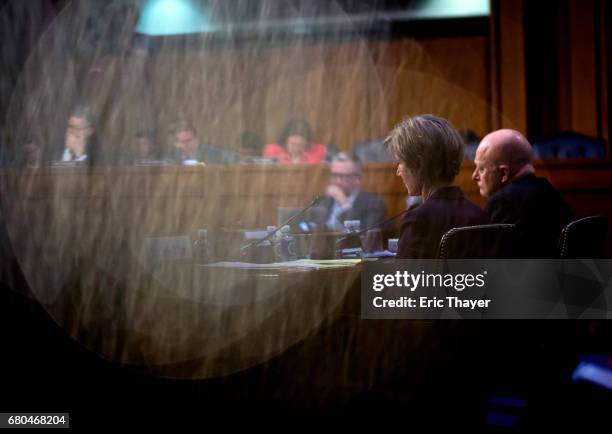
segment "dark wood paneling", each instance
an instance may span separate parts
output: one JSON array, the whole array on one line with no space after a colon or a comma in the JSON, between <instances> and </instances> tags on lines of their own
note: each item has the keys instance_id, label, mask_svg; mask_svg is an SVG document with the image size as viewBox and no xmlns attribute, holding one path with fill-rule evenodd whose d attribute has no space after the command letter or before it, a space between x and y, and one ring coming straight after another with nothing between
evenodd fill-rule
<instances>
[{"instance_id":1,"label":"dark wood paneling","mask_svg":"<svg viewBox=\"0 0 612 434\"><path fill-rule=\"evenodd\" d=\"M242 131L254 131L266 142L275 142L286 121L292 117L304 117L312 124L316 141L335 144L339 149L348 150L353 144L386 135L395 123L408 114L434 113L448 118L459 128L472 130L481 136L490 130L489 67L487 60L487 35L461 37L409 38L387 39L377 38L327 39L269 44L248 43L187 49L163 45L155 56L147 59L137 52L128 57L107 57L96 60L97 76L89 82L81 97L90 103L100 115L99 136L108 154L120 154L137 130L157 128L159 144L168 146L168 126L181 116L191 120L198 129L200 141L230 148L237 148ZM50 38L45 38L33 52L23 73L23 86L15 93L15 100L24 103L23 109L15 106L13 131L17 140L33 130L47 141L61 140L65 120L80 90L75 86L81 66L70 56L53 49Z\"/></svg>"},{"instance_id":2,"label":"dark wood paneling","mask_svg":"<svg viewBox=\"0 0 612 434\"><path fill-rule=\"evenodd\" d=\"M606 11L609 7L604 0L579 1L575 0L556 1L545 0L536 2L526 2L524 19L526 68L525 76L527 83L528 133L533 139L565 131L572 131L609 141L609 63L610 43Z\"/></svg>"}]
</instances>

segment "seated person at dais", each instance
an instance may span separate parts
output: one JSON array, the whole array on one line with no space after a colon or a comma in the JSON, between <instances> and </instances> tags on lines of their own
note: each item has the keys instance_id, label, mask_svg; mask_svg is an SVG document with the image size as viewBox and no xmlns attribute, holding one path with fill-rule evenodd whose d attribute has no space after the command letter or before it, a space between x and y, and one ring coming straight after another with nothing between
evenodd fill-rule
<instances>
[{"instance_id":1,"label":"seated person at dais","mask_svg":"<svg viewBox=\"0 0 612 434\"><path fill-rule=\"evenodd\" d=\"M521 246L521 256L532 258L555 258L557 254L557 245L562 228L573 219L573 213L561 194L550 183L547 179L536 176L533 164L534 154L532 146L520 132L509 129L501 129L493 132L484 137L477 148L475 160L476 167L471 178L477 183L481 195L488 199L484 209L492 223L505 223L516 224L519 232L519 242Z\"/></svg>"},{"instance_id":2,"label":"seated person at dais","mask_svg":"<svg viewBox=\"0 0 612 434\"><path fill-rule=\"evenodd\" d=\"M362 173L360 161L354 154L340 153L333 157L330 167L330 180L326 190L326 195L319 204L326 209L326 220L325 224L327 229L339 231L343 230L343 221L348 220L360 220L363 230L383 221L385 214L385 205L381 198L374 194L362 191L361 186Z\"/></svg>"},{"instance_id":3,"label":"seated person at dais","mask_svg":"<svg viewBox=\"0 0 612 434\"><path fill-rule=\"evenodd\" d=\"M397 257L401 259L415 258L422 259L435 259L438 254L438 248L442 235L452 228L485 224L489 222L485 213L476 205L466 199L460 188L451 185L459 170L463 157L463 141L459 133L448 120L432 115L423 115L405 118L391 132L385 142L388 150L398 162L397 175L401 177L409 195L422 197L422 204L406 212L402 222Z\"/></svg>"},{"instance_id":4,"label":"seated person at dais","mask_svg":"<svg viewBox=\"0 0 612 434\"><path fill-rule=\"evenodd\" d=\"M155 143L154 133L151 131L142 130L144 131L139 131L133 136L126 153L121 157L121 164L128 165L134 164L141 160L154 160L159 159L159 153Z\"/></svg>"},{"instance_id":5,"label":"seated person at dais","mask_svg":"<svg viewBox=\"0 0 612 434\"><path fill-rule=\"evenodd\" d=\"M92 165L97 156L96 151L97 143L95 135L95 121L93 112L89 106L77 106L72 112L67 122L63 143L49 147L45 160L48 162L83 162L81 163Z\"/></svg>"},{"instance_id":6,"label":"seated person at dais","mask_svg":"<svg viewBox=\"0 0 612 434\"><path fill-rule=\"evenodd\" d=\"M172 136L174 148L171 156L180 165L230 164L238 160L238 156L235 152L209 145L200 145L196 129L191 124L184 120L180 120L173 125L172 132Z\"/></svg>"},{"instance_id":7,"label":"seated person at dais","mask_svg":"<svg viewBox=\"0 0 612 434\"><path fill-rule=\"evenodd\" d=\"M43 160L43 154L44 148L42 144L43 141L32 136L26 138L22 145L18 150L14 163L16 167L33 168L38 168L42 166Z\"/></svg>"},{"instance_id":8,"label":"seated person at dais","mask_svg":"<svg viewBox=\"0 0 612 434\"><path fill-rule=\"evenodd\" d=\"M269 144L265 145L263 152L263 157L274 158L281 164L317 164L323 162L326 156L327 150L325 145L316 143L312 143L312 131L308 122L302 119L293 119L288 122L282 132L277 143Z\"/></svg>"},{"instance_id":9,"label":"seated person at dais","mask_svg":"<svg viewBox=\"0 0 612 434\"><path fill-rule=\"evenodd\" d=\"M239 142L239 155L241 163L257 163L274 162L273 158L267 160L262 156L263 142L261 138L257 133L250 131L245 131L240 135Z\"/></svg>"}]
</instances>

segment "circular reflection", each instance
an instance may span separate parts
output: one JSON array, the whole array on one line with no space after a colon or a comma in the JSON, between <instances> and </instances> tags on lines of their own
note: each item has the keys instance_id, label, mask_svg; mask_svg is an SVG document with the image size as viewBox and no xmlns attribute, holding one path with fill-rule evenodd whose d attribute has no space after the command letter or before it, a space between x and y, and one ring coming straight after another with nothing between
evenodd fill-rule
<instances>
[{"instance_id":1,"label":"circular reflection","mask_svg":"<svg viewBox=\"0 0 612 434\"><path fill-rule=\"evenodd\" d=\"M103 166L3 170L2 197L11 243L34 296L62 328L81 344L105 358L156 375L179 378L211 378L245 370L269 360L316 336L317 343L303 360L317 361L320 381L372 384L378 372L389 372L424 336L420 324L384 322L364 326L358 319L358 310L349 300L359 292L359 269L290 272L277 270L269 272L200 266L185 257L151 262L143 258L146 239L189 236L200 228L230 237L232 230L260 228L276 223L276 209L283 206L304 206L325 188L325 168L236 166L228 167L114 167L110 164ZM320 143L337 143L346 148L360 140L383 135L402 116L411 112L442 112L461 121L475 117L487 119L490 108L481 97L437 73L421 44L411 40L389 42L365 40L339 5L332 2L339 30L322 41L312 37L302 26L297 34L285 30L246 38L230 31L182 38L156 38L154 51L129 45L136 16L126 3L114 1L104 7L91 2L69 3L34 48L22 72L9 113L13 137L24 137L27 131L43 138L47 147L64 136L68 116L76 104L85 102L99 114L97 132L106 162L125 151L137 131L155 129L160 146L173 147L169 134L176 119L188 119L198 128L198 140L236 151L241 137L250 130L265 138L274 138L288 119L301 116L314 124ZM261 26L281 10L292 10L292 2L270 2L256 14ZM211 10L232 15L226 1L210 2ZM95 15L112 14L107 27ZM229 237L218 242L229 248ZM86 31L93 21L96 33Z\"/></svg>"}]
</instances>

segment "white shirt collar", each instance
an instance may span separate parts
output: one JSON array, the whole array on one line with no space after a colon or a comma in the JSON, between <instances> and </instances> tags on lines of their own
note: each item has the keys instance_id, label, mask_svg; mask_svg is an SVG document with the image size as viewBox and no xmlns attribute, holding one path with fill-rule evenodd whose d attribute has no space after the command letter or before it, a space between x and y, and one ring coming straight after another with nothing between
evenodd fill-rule
<instances>
[{"instance_id":1,"label":"white shirt collar","mask_svg":"<svg viewBox=\"0 0 612 434\"><path fill-rule=\"evenodd\" d=\"M74 160L72 158L72 152L67 148L65 148L62 157L61 161L84 161L88 158L86 153L81 154L79 157Z\"/></svg>"}]
</instances>

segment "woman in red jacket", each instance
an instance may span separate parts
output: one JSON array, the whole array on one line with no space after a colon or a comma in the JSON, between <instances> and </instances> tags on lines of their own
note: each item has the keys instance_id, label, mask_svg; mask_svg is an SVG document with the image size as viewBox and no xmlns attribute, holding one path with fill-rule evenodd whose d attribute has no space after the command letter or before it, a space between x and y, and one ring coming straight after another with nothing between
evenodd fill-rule
<instances>
[{"instance_id":1,"label":"woman in red jacket","mask_svg":"<svg viewBox=\"0 0 612 434\"><path fill-rule=\"evenodd\" d=\"M264 147L263 157L274 158L281 164L317 164L324 161L327 151L326 146L322 144L312 143L312 131L308 122L302 119L292 119L286 125L279 139L278 143L268 144Z\"/></svg>"}]
</instances>

